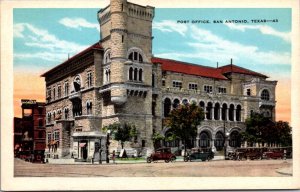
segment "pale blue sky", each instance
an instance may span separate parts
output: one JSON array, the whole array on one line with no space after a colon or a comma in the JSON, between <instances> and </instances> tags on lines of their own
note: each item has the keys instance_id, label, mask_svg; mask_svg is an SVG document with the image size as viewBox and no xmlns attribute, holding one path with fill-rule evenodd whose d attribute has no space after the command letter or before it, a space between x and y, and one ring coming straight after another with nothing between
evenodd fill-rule
<instances>
[{"instance_id":1,"label":"pale blue sky","mask_svg":"<svg viewBox=\"0 0 300 192\"><path fill-rule=\"evenodd\" d=\"M215 67L217 62L221 65L229 64L231 57L236 65L248 68L262 73L272 77L276 76L289 77L291 68L291 42L290 38L291 26L291 9L285 9L199 9L156 9L153 25L153 54L157 56L200 64ZM99 28L97 18L97 9L48 9L14 9L14 69L43 72L59 64L68 58L68 54L73 55L92 44L99 41ZM247 20L249 23L223 24L214 24L212 20L225 20L228 19ZM257 23L251 23L251 19L266 19L268 20L277 19L279 22ZM192 20L210 20L210 24L191 24ZM185 24L177 23L178 20L189 20L191 23Z\"/></svg>"}]
</instances>

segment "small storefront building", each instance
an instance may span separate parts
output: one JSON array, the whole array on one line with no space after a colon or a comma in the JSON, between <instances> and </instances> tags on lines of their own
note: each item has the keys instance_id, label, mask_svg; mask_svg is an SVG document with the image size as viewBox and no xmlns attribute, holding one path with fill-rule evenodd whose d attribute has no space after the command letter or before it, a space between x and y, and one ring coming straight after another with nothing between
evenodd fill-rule
<instances>
[{"instance_id":1,"label":"small storefront building","mask_svg":"<svg viewBox=\"0 0 300 192\"><path fill-rule=\"evenodd\" d=\"M73 133L72 138L73 136L73 147L71 151L71 157L75 159L75 161L89 162L93 161L96 162L100 160L100 158L105 161L106 157L106 135L100 132L96 131L93 131L89 132L77 132Z\"/></svg>"}]
</instances>

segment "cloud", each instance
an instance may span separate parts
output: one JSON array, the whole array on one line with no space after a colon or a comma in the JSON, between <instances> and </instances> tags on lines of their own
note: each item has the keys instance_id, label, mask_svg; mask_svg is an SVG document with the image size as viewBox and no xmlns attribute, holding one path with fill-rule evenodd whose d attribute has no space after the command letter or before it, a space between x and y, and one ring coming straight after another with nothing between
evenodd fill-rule
<instances>
[{"instance_id":1,"label":"cloud","mask_svg":"<svg viewBox=\"0 0 300 192\"><path fill-rule=\"evenodd\" d=\"M268 64L270 65L274 64L289 65L291 64L291 54L288 52L266 51L261 51L258 46L252 45L246 45L241 43L228 40L220 36L216 35L207 29L203 29L197 26L193 25L182 25L187 27L183 30L185 31L185 35L189 36L190 40L185 43L191 48L186 51L165 51L154 55L160 57L171 58L179 60L196 59L200 59L208 61L210 63L223 62L229 61L230 57L234 59L235 63L255 65L264 64L264 65ZM171 32L171 27L166 26L167 23L171 23L171 26L174 26L174 22L164 21L163 29L169 29Z\"/></svg>"},{"instance_id":2,"label":"cloud","mask_svg":"<svg viewBox=\"0 0 300 192\"><path fill-rule=\"evenodd\" d=\"M58 22L61 24L67 27L76 29L81 30L83 28L94 28L98 30L100 33L100 28L99 24L93 23L88 22L88 21L83 18L68 18L66 17L62 19Z\"/></svg>"},{"instance_id":3,"label":"cloud","mask_svg":"<svg viewBox=\"0 0 300 192\"><path fill-rule=\"evenodd\" d=\"M22 34L24 31L24 25L22 24L15 24L13 27L13 36L17 38L24 38L24 35Z\"/></svg>"},{"instance_id":4,"label":"cloud","mask_svg":"<svg viewBox=\"0 0 300 192\"><path fill-rule=\"evenodd\" d=\"M251 45L247 45L236 42L230 41L218 36L207 30L198 27L192 26L190 27L192 39L196 40L187 44L193 48L198 53L208 60L216 62L216 59L224 60L226 58L234 58L238 60L247 60L254 64L283 64L290 65L291 61L291 57L290 53L286 52L266 51L261 51L258 47Z\"/></svg>"},{"instance_id":5,"label":"cloud","mask_svg":"<svg viewBox=\"0 0 300 192\"><path fill-rule=\"evenodd\" d=\"M269 26L261 25L247 25L239 24L229 23L225 23L226 26L233 30L238 30L244 32L246 31L244 30L250 29L255 30L259 30L262 34L274 36L278 37L282 39L287 42L290 42L291 40L291 33L289 32L282 32L278 31L273 28Z\"/></svg>"},{"instance_id":6,"label":"cloud","mask_svg":"<svg viewBox=\"0 0 300 192\"><path fill-rule=\"evenodd\" d=\"M56 62L60 62L68 58L68 54L74 55L87 47L87 45L81 45L77 43L67 41L59 39L54 35L48 32L47 30L39 28L31 24L25 23L19 23L14 25L14 38L21 38L25 40L24 45L33 49L27 49L30 51L23 53L18 53L14 52L14 58L19 59L37 59ZM32 50L36 50L33 52L32 54Z\"/></svg>"},{"instance_id":7,"label":"cloud","mask_svg":"<svg viewBox=\"0 0 300 192\"><path fill-rule=\"evenodd\" d=\"M153 22L153 29L157 29L163 32L176 32L183 36L184 36L188 29L187 25L183 24L179 24L174 21L168 20L164 20L160 22Z\"/></svg>"}]
</instances>

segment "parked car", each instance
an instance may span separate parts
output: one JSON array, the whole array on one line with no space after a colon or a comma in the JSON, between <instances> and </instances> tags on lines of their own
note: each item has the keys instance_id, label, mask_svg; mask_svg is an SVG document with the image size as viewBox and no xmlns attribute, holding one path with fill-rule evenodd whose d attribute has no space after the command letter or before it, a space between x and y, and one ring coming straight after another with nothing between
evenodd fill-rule
<instances>
[{"instance_id":1,"label":"parked car","mask_svg":"<svg viewBox=\"0 0 300 192\"><path fill-rule=\"evenodd\" d=\"M172 153L171 152L171 148L160 148L156 150L155 149L155 153L154 151L148 158L147 156L147 163L150 163L154 161L163 160L167 163L170 162L174 162L176 160L176 156Z\"/></svg>"},{"instance_id":2,"label":"parked car","mask_svg":"<svg viewBox=\"0 0 300 192\"><path fill-rule=\"evenodd\" d=\"M185 162L190 161L198 160L198 159L202 161L206 161L206 160L208 161L214 158L214 154L210 149L204 150L206 149L194 149L196 148L192 149L191 153L184 157L184 160Z\"/></svg>"},{"instance_id":3,"label":"parked car","mask_svg":"<svg viewBox=\"0 0 300 192\"><path fill-rule=\"evenodd\" d=\"M263 157L263 158L268 159L283 159L284 157L284 152L279 150L275 150L277 151L272 151L264 152Z\"/></svg>"}]
</instances>

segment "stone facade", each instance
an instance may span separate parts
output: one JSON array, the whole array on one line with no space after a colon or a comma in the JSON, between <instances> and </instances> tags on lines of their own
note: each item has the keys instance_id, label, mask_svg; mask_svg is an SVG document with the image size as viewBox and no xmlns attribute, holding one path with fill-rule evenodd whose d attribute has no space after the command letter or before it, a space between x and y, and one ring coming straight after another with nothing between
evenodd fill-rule
<instances>
[{"instance_id":1,"label":"stone facade","mask_svg":"<svg viewBox=\"0 0 300 192\"><path fill-rule=\"evenodd\" d=\"M164 119L168 117L168 113L179 104L190 103L194 102L205 110L205 121L198 126L198 132L196 137L191 139L189 147L210 147L219 150L225 142L224 126L229 138L229 145L233 147L239 147L238 134L245 129L244 121L254 112L260 112L275 119L275 93L276 81L268 81L265 75L231 64L216 68L206 67L172 60L152 57L152 22L154 15L154 7L137 5L123 0L111 0L110 5L98 12L101 40L92 46L42 75L46 80L47 101L46 110L47 128L48 158L69 156L80 159L88 159L95 158L106 137L106 133L101 132L103 127L116 122L134 124L138 129L137 148L153 148L152 136L155 131L165 136L171 132L164 124ZM181 143L176 141L161 143L169 146L178 147Z\"/></svg>"}]
</instances>

